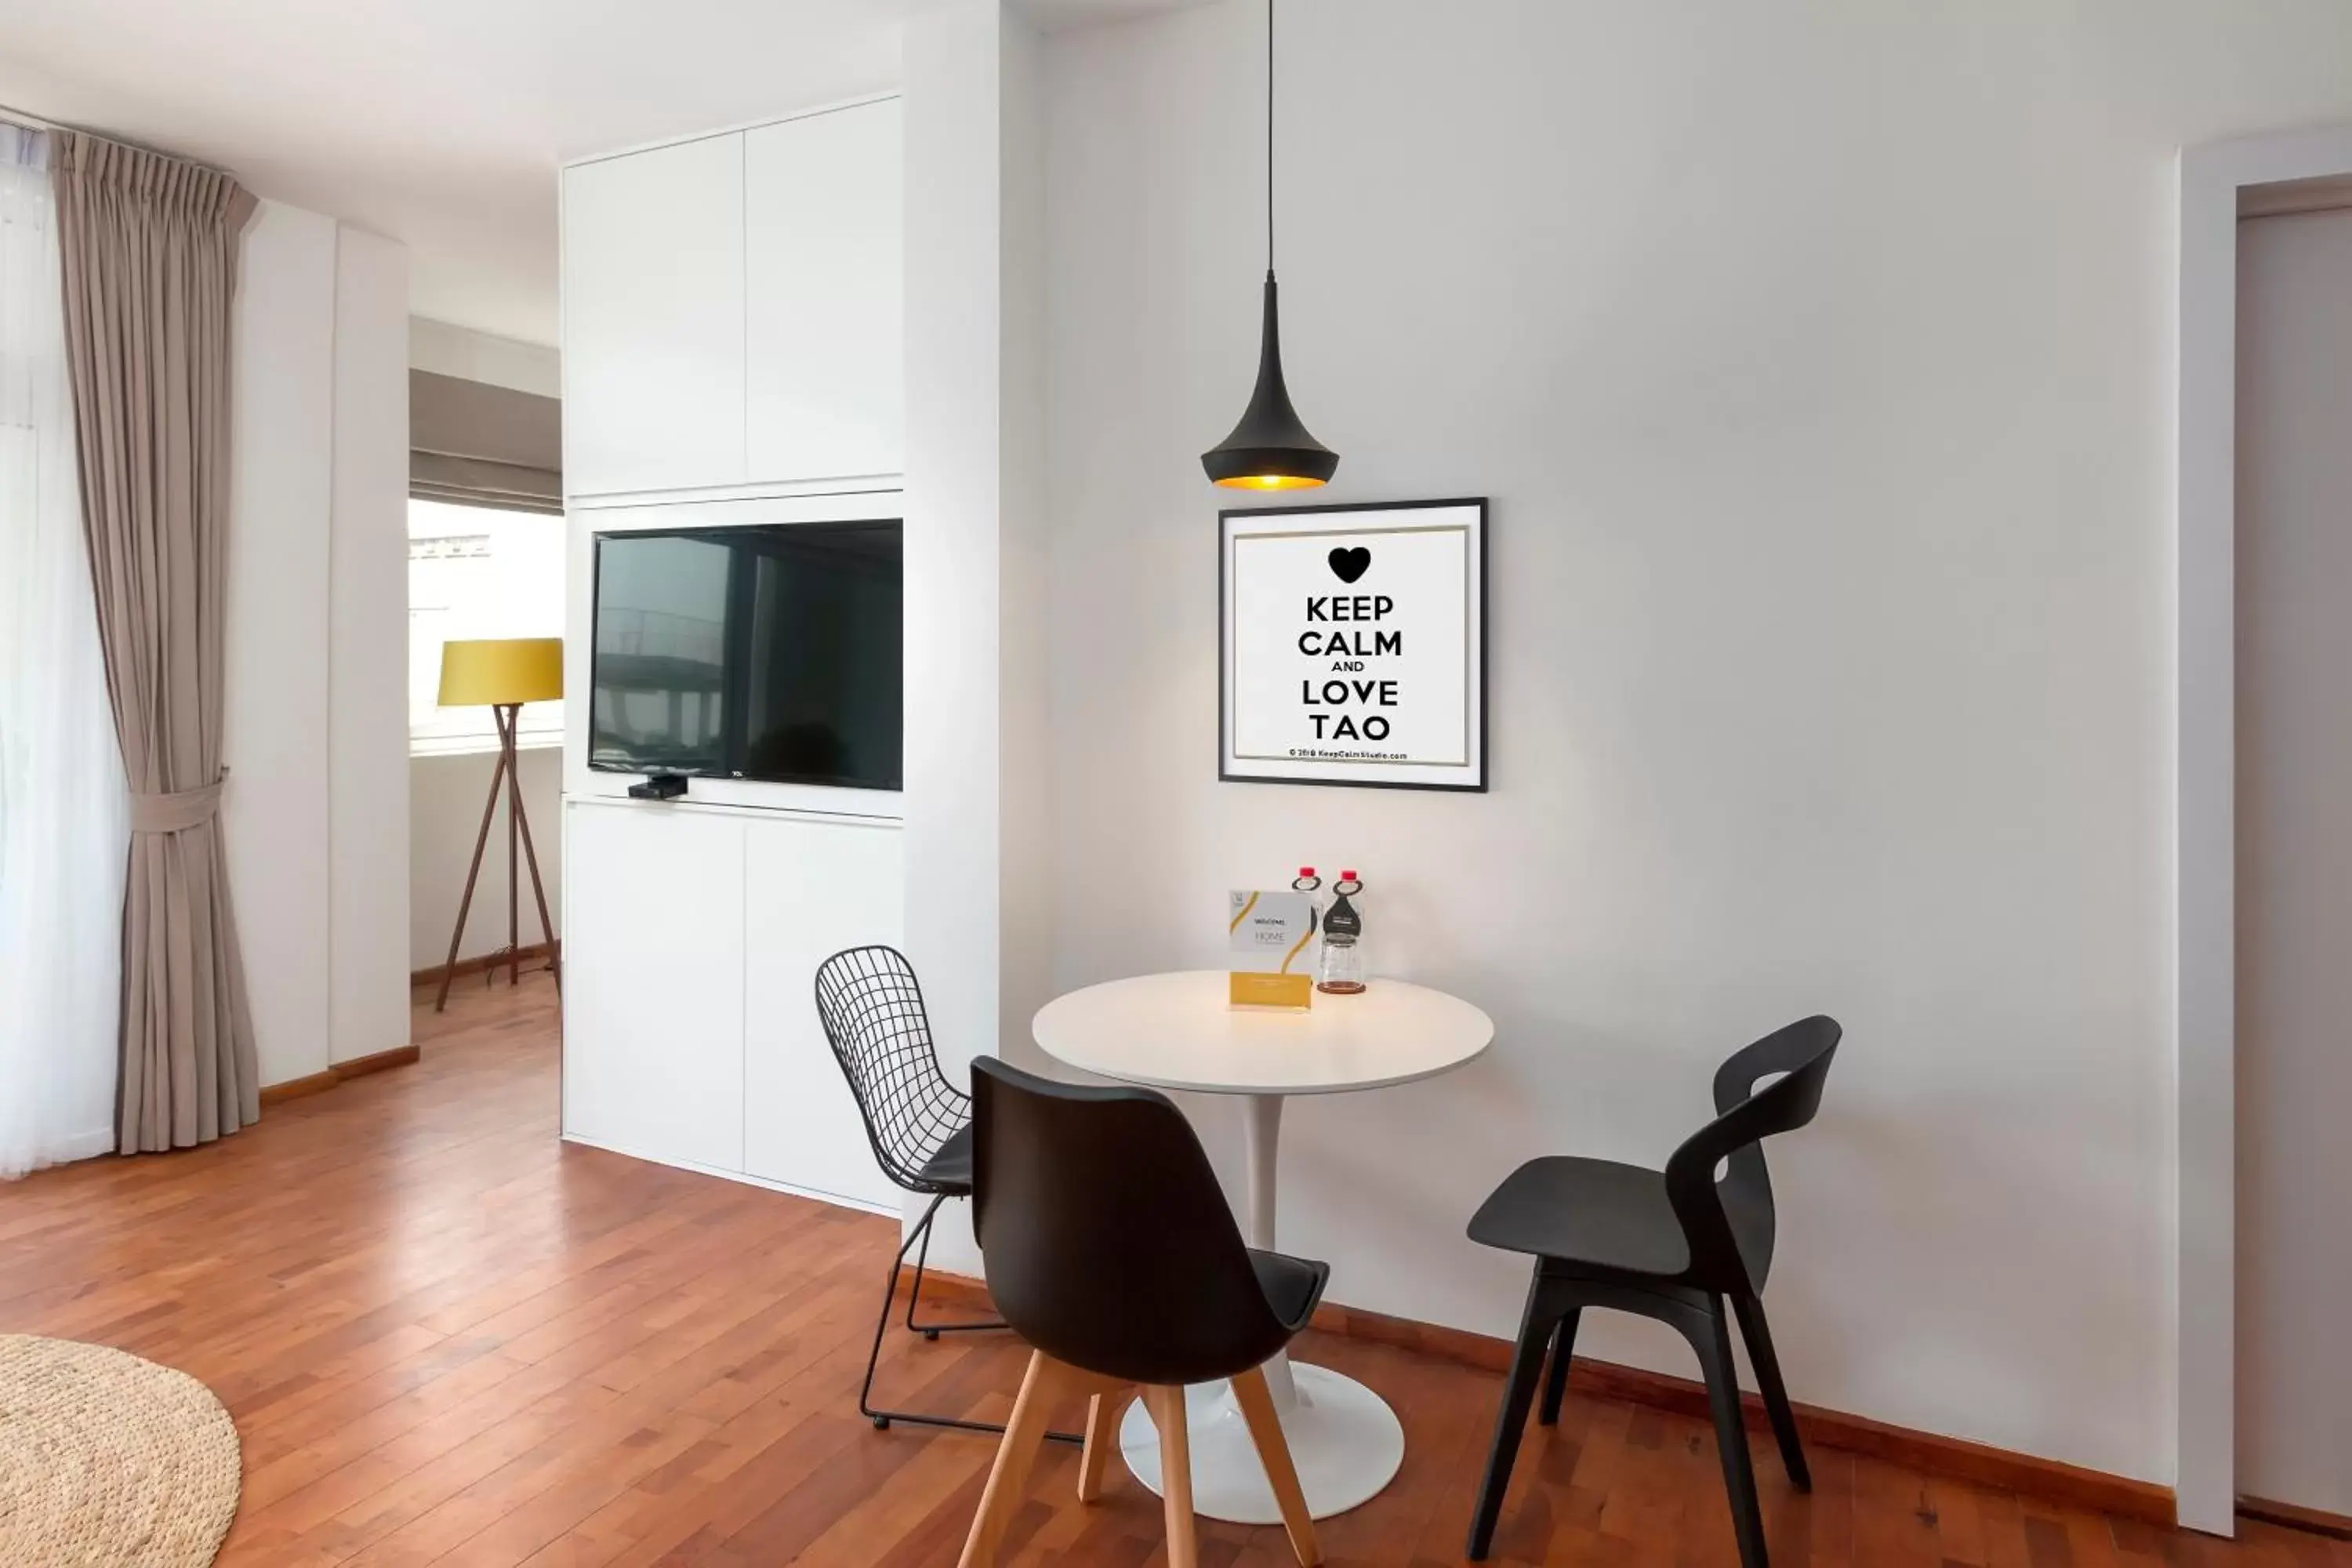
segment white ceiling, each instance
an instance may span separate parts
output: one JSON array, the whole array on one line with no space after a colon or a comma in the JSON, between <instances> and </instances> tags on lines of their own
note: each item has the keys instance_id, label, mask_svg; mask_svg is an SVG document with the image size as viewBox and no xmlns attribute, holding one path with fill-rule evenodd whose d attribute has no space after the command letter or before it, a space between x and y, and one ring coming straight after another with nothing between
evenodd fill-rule
<instances>
[{"instance_id":1,"label":"white ceiling","mask_svg":"<svg viewBox=\"0 0 2352 1568\"><path fill-rule=\"evenodd\" d=\"M233 171L256 193L334 216L409 244L414 313L529 342L552 343L556 336L555 168L567 158L745 121L891 86L898 79L898 24L940 0L7 0L0 38L0 106L176 152ZM1041 25L1058 26L1165 7L1171 0L1029 0Z\"/></svg>"}]
</instances>

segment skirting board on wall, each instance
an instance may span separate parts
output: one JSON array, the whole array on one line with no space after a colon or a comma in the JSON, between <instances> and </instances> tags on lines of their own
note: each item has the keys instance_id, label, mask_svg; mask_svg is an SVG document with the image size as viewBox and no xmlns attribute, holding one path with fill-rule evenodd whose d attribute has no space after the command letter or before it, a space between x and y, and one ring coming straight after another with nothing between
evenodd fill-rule
<instances>
[{"instance_id":1,"label":"skirting board on wall","mask_svg":"<svg viewBox=\"0 0 2352 1568\"><path fill-rule=\"evenodd\" d=\"M330 1089L345 1081L391 1068L413 1064L421 1059L420 1047L414 1044L331 1066L328 1070L262 1088L259 1096L261 1105L267 1107Z\"/></svg>"},{"instance_id":2,"label":"skirting board on wall","mask_svg":"<svg viewBox=\"0 0 2352 1568\"><path fill-rule=\"evenodd\" d=\"M2237 1500L2237 1511L2242 1517L2342 1540L2352 1541L2352 1517L2242 1494Z\"/></svg>"},{"instance_id":3,"label":"skirting board on wall","mask_svg":"<svg viewBox=\"0 0 2352 1568\"><path fill-rule=\"evenodd\" d=\"M509 955L501 951L461 959L446 967L454 979L505 966ZM550 945L544 942L520 945L517 952L525 973L537 972L551 954ZM412 988L436 984L442 979L445 965L432 965L411 972ZM561 939L553 946L553 952L560 957Z\"/></svg>"},{"instance_id":4,"label":"skirting board on wall","mask_svg":"<svg viewBox=\"0 0 2352 1568\"><path fill-rule=\"evenodd\" d=\"M2175 1525L2174 1495L2169 1488L1960 1439L1906 1428L1798 1403L1793 1406L1804 1440L1826 1448L1863 1454L1915 1469L2167 1528ZM1499 1373L1507 1369L1513 1348L1508 1341L1327 1302L1315 1312L1312 1328L1340 1336L1381 1343ZM1702 1383L1578 1356L1572 1363L1571 1387L1583 1394L1707 1419L1709 1407ZM932 1270L927 1275L940 1300L982 1312L993 1311L984 1283ZM1769 1429L1760 1399L1748 1393L1743 1396L1748 1426L1760 1433Z\"/></svg>"}]
</instances>

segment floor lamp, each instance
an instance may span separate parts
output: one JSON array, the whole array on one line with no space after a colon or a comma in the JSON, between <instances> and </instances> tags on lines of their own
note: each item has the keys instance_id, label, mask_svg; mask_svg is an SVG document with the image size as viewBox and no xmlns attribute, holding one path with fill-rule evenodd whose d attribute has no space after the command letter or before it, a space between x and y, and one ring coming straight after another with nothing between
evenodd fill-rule
<instances>
[{"instance_id":1,"label":"floor lamp","mask_svg":"<svg viewBox=\"0 0 2352 1568\"><path fill-rule=\"evenodd\" d=\"M436 1003L436 1012L445 1009L471 902L502 787L508 804L508 941L485 967L492 975L502 959L509 968L509 984L520 982L519 895L516 858L517 836L529 870L551 968L561 984L558 951L519 783L517 746L520 708L529 701L559 700L562 693L562 641L551 638L453 640L444 644L438 701L442 707L490 706L498 730L499 749Z\"/></svg>"}]
</instances>

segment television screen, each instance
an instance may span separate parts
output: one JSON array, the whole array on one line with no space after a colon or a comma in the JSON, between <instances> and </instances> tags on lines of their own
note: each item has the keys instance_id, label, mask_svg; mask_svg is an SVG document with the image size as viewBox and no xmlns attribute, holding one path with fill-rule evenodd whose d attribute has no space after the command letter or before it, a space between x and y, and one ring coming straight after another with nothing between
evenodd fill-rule
<instances>
[{"instance_id":1,"label":"television screen","mask_svg":"<svg viewBox=\"0 0 2352 1568\"><path fill-rule=\"evenodd\" d=\"M604 771L655 772L886 790L902 787L902 526L890 522L772 525L597 534L589 765Z\"/></svg>"}]
</instances>

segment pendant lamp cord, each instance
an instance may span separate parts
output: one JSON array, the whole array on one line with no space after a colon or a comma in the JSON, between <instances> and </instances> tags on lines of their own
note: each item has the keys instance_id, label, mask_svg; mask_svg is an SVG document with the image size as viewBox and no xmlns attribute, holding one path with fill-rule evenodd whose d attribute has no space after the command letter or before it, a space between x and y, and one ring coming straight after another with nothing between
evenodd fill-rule
<instances>
[{"instance_id":1,"label":"pendant lamp cord","mask_svg":"<svg viewBox=\"0 0 2352 1568\"><path fill-rule=\"evenodd\" d=\"M1267 0L1266 70L1267 79L1266 144L1266 213L1268 274L1272 276L1275 268L1274 224L1275 220L1274 174L1274 109L1275 105L1274 15L1275 0Z\"/></svg>"}]
</instances>

